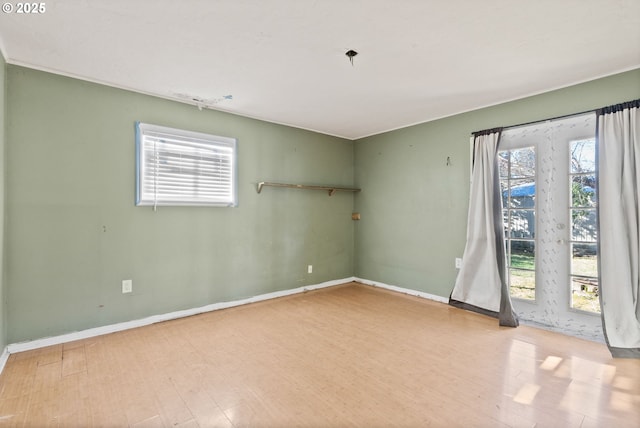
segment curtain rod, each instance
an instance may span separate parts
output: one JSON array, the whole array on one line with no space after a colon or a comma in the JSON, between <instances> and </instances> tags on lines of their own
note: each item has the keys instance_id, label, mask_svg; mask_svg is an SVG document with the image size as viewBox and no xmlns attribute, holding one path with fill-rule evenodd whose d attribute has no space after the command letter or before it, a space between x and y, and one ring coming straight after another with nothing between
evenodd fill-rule
<instances>
[{"instance_id":1,"label":"curtain rod","mask_svg":"<svg viewBox=\"0 0 640 428\"><path fill-rule=\"evenodd\" d=\"M533 121L503 127L503 130L507 130L543 122L551 122L563 119L574 117L591 113L595 114L598 109L591 109L593 110L588 110L580 112L557 116L550 118Z\"/></svg>"},{"instance_id":2,"label":"curtain rod","mask_svg":"<svg viewBox=\"0 0 640 428\"><path fill-rule=\"evenodd\" d=\"M610 106L597 108L576 113L567 114L545 119L533 121L507 126L502 127L502 130L507 130L530 125L543 122L550 122L562 119L584 115L590 113L596 113L600 110L612 107L623 104L632 103L637 103L640 99L616 104ZM498 128L494 128L492 129L472 132L471 134L474 136L490 131L500 129Z\"/></svg>"},{"instance_id":3,"label":"curtain rod","mask_svg":"<svg viewBox=\"0 0 640 428\"><path fill-rule=\"evenodd\" d=\"M590 113L596 113L597 109L583 111L582 112L563 115L550 118L532 121L513 125L505 126L501 128L494 128L486 130L480 131L476 131L471 133L474 137L481 134L500 129L503 131L531 125L538 123L549 122L578 116Z\"/></svg>"}]
</instances>

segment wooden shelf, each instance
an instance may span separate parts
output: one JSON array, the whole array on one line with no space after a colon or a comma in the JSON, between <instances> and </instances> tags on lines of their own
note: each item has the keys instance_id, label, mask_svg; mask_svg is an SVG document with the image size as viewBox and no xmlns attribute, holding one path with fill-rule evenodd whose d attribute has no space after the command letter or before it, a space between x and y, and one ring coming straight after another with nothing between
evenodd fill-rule
<instances>
[{"instance_id":1,"label":"wooden shelf","mask_svg":"<svg viewBox=\"0 0 640 428\"><path fill-rule=\"evenodd\" d=\"M299 189L316 190L320 190L327 191L329 196L331 196L339 191L350 192L358 192L362 190L358 188L339 187L333 186L319 186L313 185L291 184L284 183L264 182L258 182L257 192L261 193L263 186L276 187L292 188Z\"/></svg>"}]
</instances>

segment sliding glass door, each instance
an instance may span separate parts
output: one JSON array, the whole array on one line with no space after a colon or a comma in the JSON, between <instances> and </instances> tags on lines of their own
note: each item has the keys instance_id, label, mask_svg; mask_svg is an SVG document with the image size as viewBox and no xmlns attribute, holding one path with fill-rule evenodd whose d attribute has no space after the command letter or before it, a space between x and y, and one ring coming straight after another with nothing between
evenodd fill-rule
<instances>
[{"instance_id":1,"label":"sliding glass door","mask_svg":"<svg viewBox=\"0 0 640 428\"><path fill-rule=\"evenodd\" d=\"M514 308L523 321L542 324L567 333L592 339L603 340L599 312L597 260L597 219L596 215L597 189L595 177L595 113L507 129L503 132L499 148L500 177L507 256L508 281Z\"/></svg>"}]
</instances>

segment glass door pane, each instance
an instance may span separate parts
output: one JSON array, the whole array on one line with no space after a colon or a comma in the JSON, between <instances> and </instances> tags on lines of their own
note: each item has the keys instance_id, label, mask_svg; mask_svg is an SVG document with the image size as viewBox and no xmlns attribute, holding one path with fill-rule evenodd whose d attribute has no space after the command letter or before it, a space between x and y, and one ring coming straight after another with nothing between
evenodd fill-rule
<instances>
[{"instance_id":1,"label":"glass door pane","mask_svg":"<svg viewBox=\"0 0 640 428\"><path fill-rule=\"evenodd\" d=\"M534 147L525 147L516 149L499 152L499 162L500 180L503 203L503 219L507 253L508 280L511 297L528 300L535 300L536 283L535 278L535 208L536 186L535 172L536 155Z\"/></svg>"},{"instance_id":2,"label":"glass door pane","mask_svg":"<svg viewBox=\"0 0 640 428\"><path fill-rule=\"evenodd\" d=\"M535 300L535 242L528 240L520 240L510 239L507 249L508 253L509 282L511 297L530 300Z\"/></svg>"},{"instance_id":3,"label":"glass door pane","mask_svg":"<svg viewBox=\"0 0 640 428\"><path fill-rule=\"evenodd\" d=\"M578 310L599 313L600 309L598 292L597 215L597 191L595 172L595 139L570 141L570 158L569 189L571 197L571 205L569 209L571 225L571 269L570 273L571 289L570 308Z\"/></svg>"}]
</instances>

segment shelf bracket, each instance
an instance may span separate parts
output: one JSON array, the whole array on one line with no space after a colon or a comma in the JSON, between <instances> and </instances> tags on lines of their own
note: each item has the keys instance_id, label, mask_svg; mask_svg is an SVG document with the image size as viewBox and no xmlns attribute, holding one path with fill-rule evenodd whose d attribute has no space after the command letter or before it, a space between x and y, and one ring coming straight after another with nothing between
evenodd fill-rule
<instances>
[{"instance_id":1,"label":"shelf bracket","mask_svg":"<svg viewBox=\"0 0 640 428\"><path fill-rule=\"evenodd\" d=\"M329 196L333 196L336 192L340 191L351 192L358 192L362 190L358 188L327 186L306 185L298 184L279 183L269 182L259 182L257 186L257 193L261 193L264 186L277 187L291 188L311 190L320 190L327 191Z\"/></svg>"}]
</instances>

